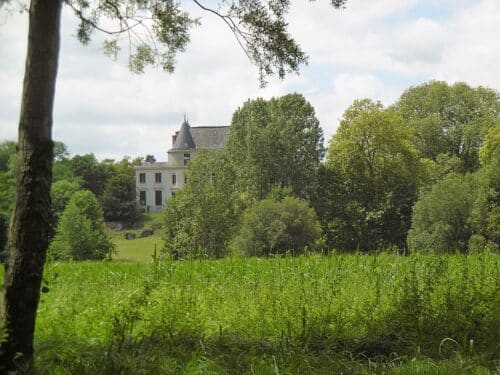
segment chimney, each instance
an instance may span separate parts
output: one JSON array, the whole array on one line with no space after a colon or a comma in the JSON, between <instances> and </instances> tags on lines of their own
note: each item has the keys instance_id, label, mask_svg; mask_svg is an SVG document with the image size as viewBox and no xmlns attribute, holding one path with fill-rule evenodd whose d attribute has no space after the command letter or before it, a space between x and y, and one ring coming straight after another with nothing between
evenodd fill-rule
<instances>
[{"instance_id":1,"label":"chimney","mask_svg":"<svg viewBox=\"0 0 500 375\"><path fill-rule=\"evenodd\" d=\"M176 141L179 131L176 131L174 135L172 135L172 147L173 147Z\"/></svg>"}]
</instances>

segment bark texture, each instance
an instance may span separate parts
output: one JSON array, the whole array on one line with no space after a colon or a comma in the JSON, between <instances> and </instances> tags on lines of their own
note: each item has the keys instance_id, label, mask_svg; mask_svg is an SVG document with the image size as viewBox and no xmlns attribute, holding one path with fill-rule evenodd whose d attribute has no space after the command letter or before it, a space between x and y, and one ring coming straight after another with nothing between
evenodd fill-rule
<instances>
[{"instance_id":1,"label":"bark texture","mask_svg":"<svg viewBox=\"0 0 500 375\"><path fill-rule=\"evenodd\" d=\"M43 269L47 251L50 220L50 189L52 177L53 144L52 139L52 117L59 49L60 20L62 0L32 0L30 6L28 44L19 128L19 137L18 141L19 157L15 205L8 238L9 258L5 266L4 294L0 312L0 321L8 339L0 345L0 372L29 364L33 356L33 343L36 314L39 300Z\"/></svg>"}]
</instances>

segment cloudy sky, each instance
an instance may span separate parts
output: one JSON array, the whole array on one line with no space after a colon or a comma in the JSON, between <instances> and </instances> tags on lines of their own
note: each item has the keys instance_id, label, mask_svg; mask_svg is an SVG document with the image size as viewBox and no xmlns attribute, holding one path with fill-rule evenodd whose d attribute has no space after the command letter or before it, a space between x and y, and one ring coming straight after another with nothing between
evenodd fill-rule
<instances>
[{"instance_id":1,"label":"cloudy sky","mask_svg":"<svg viewBox=\"0 0 500 375\"><path fill-rule=\"evenodd\" d=\"M278 96L293 92L302 93L315 108L327 141L335 131L342 113L354 99L367 97L390 104L408 87L433 79L444 80L448 82L464 81L473 86L484 85L500 91L500 0L349 0L345 10L334 10L327 0L294 0L288 19L291 33L310 57L310 65L302 67L300 76L289 76L283 81L271 79L265 89L259 88L257 69L249 63L230 33L218 19L197 9L191 1L185 1L186 7L193 15L201 17L202 25L193 30L191 41L186 52L178 57L176 72L172 75L151 69L142 75L134 75L128 71L125 60L114 62L103 55L101 47L102 39L98 34L89 46L81 46L75 37L76 19L67 8L63 13L62 26L62 40L54 116L54 138L67 144L72 154L94 153L98 158L153 155L159 160L165 160L172 134L179 126L186 112L192 125L229 125L233 111L249 98ZM0 9L0 140L16 139L26 45L27 14L8 14ZM214 1L206 0L208 6Z\"/></svg>"}]
</instances>

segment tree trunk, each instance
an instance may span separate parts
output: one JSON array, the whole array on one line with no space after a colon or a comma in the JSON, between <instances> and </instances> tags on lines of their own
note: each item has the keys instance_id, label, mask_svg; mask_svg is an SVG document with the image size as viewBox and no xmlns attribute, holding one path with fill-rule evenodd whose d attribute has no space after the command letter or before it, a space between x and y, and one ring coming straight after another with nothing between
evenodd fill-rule
<instances>
[{"instance_id":1,"label":"tree trunk","mask_svg":"<svg viewBox=\"0 0 500 375\"><path fill-rule=\"evenodd\" d=\"M47 251L50 220L50 191L52 176L53 145L51 137L52 117L58 61L61 7L62 0L31 0L29 14L29 29L27 53L20 120L18 145L19 155L15 205L8 238L9 258L5 266L4 296L0 311L0 321L8 339L0 345L0 372L30 363L33 356L33 342L36 314L39 300L43 269Z\"/></svg>"}]
</instances>

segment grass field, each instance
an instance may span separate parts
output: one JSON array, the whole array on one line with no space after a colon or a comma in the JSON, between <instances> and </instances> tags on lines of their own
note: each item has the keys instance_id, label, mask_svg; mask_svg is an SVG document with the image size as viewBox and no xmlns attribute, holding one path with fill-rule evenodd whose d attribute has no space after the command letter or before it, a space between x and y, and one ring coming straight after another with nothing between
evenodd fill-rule
<instances>
[{"instance_id":1,"label":"grass field","mask_svg":"<svg viewBox=\"0 0 500 375\"><path fill-rule=\"evenodd\" d=\"M36 330L36 367L38 373L57 374L164 374L356 374L360 373L429 374L489 374L499 370L499 263L497 255L487 253L473 256L456 255L450 256L345 255L287 257L274 259L232 258L221 260L82 263L53 263L46 266L45 279L49 292L42 295Z\"/></svg>"},{"instance_id":2,"label":"grass field","mask_svg":"<svg viewBox=\"0 0 500 375\"><path fill-rule=\"evenodd\" d=\"M148 213L143 215L143 220L144 228L128 231L108 232L113 242L116 246L116 253L113 257L113 259L121 261L151 261L156 247L158 253L163 245L161 237L161 230L157 230L152 236L140 238L136 238L132 240L125 240L125 232L131 232L137 235L144 229L151 228L151 226L162 222L162 213Z\"/></svg>"}]
</instances>

